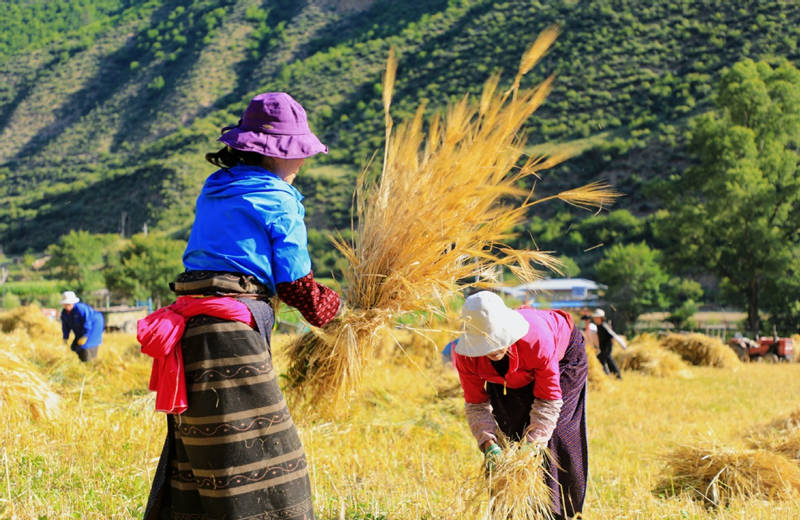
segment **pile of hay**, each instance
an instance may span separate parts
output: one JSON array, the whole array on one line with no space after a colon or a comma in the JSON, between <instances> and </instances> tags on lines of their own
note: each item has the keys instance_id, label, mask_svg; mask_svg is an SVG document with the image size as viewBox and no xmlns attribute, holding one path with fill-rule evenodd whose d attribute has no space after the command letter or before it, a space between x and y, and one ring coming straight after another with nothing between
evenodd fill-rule
<instances>
[{"instance_id":1,"label":"pile of hay","mask_svg":"<svg viewBox=\"0 0 800 520\"><path fill-rule=\"evenodd\" d=\"M468 510L464 517L492 520L548 520L553 518L551 510L552 496L545 480L546 463L548 455L546 448L513 442L505 444L503 452L494 469L485 476L475 478L466 493Z\"/></svg>"},{"instance_id":2,"label":"pile of hay","mask_svg":"<svg viewBox=\"0 0 800 520\"><path fill-rule=\"evenodd\" d=\"M733 498L754 498L772 500L786 499L790 500L800 498L800 466L782 455L763 450L739 450L714 446L705 447L685 446L678 449L666 457L666 470L669 475L658 484L655 492L661 495L672 496L688 491L693 497L715 506L725 505Z\"/></svg>"},{"instance_id":3,"label":"pile of hay","mask_svg":"<svg viewBox=\"0 0 800 520\"><path fill-rule=\"evenodd\" d=\"M731 348L724 344L721 340L697 333L684 334L674 333L666 336L662 341L664 347L676 353L684 360L696 366L709 366L721 368L736 368L742 364Z\"/></svg>"},{"instance_id":4,"label":"pile of hay","mask_svg":"<svg viewBox=\"0 0 800 520\"><path fill-rule=\"evenodd\" d=\"M689 377L688 367L678 354L664 348L654 335L645 333L638 336L632 341L628 349L622 351L616 355L616 360L621 370L638 371L651 376L667 377L672 376Z\"/></svg>"},{"instance_id":5,"label":"pile of hay","mask_svg":"<svg viewBox=\"0 0 800 520\"><path fill-rule=\"evenodd\" d=\"M11 352L24 361L40 367L50 367L63 360L64 352L69 352L68 348L63 345L61 326L47 318L39 307L35 305L18 307L0 316L0 329L4 333L0 346Z\"/></svg>"},{"instance_id":6,"label":"pile of hay","mask_svg":"<svg viewBox=\"0 0 800 520\"><path fill-rule=\"evenodd\" d=\"M588 365L588 386L591 391L602 391L610 387L611 383L600 362L594 349L587 344L586 345Z\"/></svg>"},{"instance_id":7,"label":"pile of hay","mask_svg":"<svg viewBox=\"0 0 800 520\"><path fill-rule=\"evenodd\" d=\"M287 347L290 364L286 375L290 397L316 403L329 398L342 403L357 386L367 360L375 357L382 338L380 331L401 315L411 312L442 313L463 280L482 280L481 274L506 265L519 279L530 280L539 276L533 265L552 267L557 263L552 256L540 251L516 250L505 245L513 228L523 221L531 206L554 198L583 207L604 207L617 196L604 185L593 184L534 200L532 192L519 186L533 185L539 171L554 166L572 154L573 150L555 150L547 157L525 157L527 142L523 127L548 94L553 77L530 89L520 89L520 82L554 41L558 31L549 28L526 50L511 89L501 91L499 73L489 78L477 100L466 95L425 124L425 104L418 107L416 114L393 134L393 123L389 113L396 69L394 57L390 54L384 78L383 96L386 126L385 146L381 176L375 180L363 173L356 187L356 223L352 243L337 238L335 245L349 262L344 277L346 311L322 329L314 329Z\"/></svg>"},{"instance_id":8,"label":"pile of hay","mask_svg":"<svg viewBox=\"0 0 800 520\"><path fill-rule=\"evenodd\" d=\"M38 305L20 306L1 315L0 316L0 330L5 333L9 333L22 330L34 337L52 336L60 340L61 330L60 325L46 317Z\"/></svg>"},{"instance_id":9,"label":"pile of hay","mask_svg":"<svg viewBox=\"0 0 800 520\"><path fill-rule=\"evenodd\" d=\"M60 397L52 391L50 386L46 380L42 378L35 366L27 362L8 350L0 349L0 415L7 424L13 424L17 422L30 419L37 420L54 418L59 412Z\"/></svg>"},{"instance_id":10,"label":"pile of hay","mask_svg":"<svg viewBox=\"0 0 800 520\"><path fill-rule=\"evenodd\" d=\"M784 455L787 457L800 461L800 408L787 416L779 418L766 425L757 426L749 431L745 436L749 446L767 450Z\"/></svg>"},{"instance_id":11,"label":"pile of hay","mask_svg":"<svg viewBox=\"0 0 800 520\"><path fill-rule=\"evenodd\" d=\"M782 434L765 435L751 439L751 445L755 448L759 448L783 455L800 462L800 429L796 429Z\"/></svg>"}]
</instances>

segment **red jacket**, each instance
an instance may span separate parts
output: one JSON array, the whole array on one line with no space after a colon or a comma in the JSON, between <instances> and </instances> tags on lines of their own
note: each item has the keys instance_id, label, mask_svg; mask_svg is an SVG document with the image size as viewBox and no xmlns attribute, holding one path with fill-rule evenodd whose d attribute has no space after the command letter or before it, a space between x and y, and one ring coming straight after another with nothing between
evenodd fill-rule
<instances>
[{"instance_id":1,"label":"red jacket","mask_svg":"<svg viewBox=\"0 0 800 520\"><path fill-rule=\"evenodd\" d=\"M223 319L243 322L255 328L254 318L246 305L232 298L224 297L210 297L198 298L190 296L181 296L170 306L159 309L137 323L137 338L142 346L142 352L154 358L149 387L150 391L157 391L155 410L173 414L182 414L188 407L188 401L181 346L180 342L184 333L186 321L193 316L206 315Z\"/></svg>"},{"instance_id":2,"label":"red jacket","mask_svg":"<svg viewBox=\"0 0 800 520\"><path fill-rule=\"evenodd\" d=\"M459 374L466 402L471 403L481 403L488 400L488 394L485 389L485 382L504 384L510 388L520 388L534 381L533 393L536 398L551 400L557 400L562 398L559 363L567 349L574 324L570 315L561 310L536 310L529 307L517 309L530 324L529 332L508 349L509 368L504 378L500 376L486 356L469 357L453 353L454 364Z\"/></svg>"}]
</instances>

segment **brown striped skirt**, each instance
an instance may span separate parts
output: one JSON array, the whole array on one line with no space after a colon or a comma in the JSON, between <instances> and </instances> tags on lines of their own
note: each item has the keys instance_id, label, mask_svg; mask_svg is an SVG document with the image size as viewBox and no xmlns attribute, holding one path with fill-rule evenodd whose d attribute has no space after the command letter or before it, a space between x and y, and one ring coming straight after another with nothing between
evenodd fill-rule
<instances>
[{"instance_id":1,"label":"brown striped skirt","mask_svg":"<svg viewBox=\"0 0 800 520\"><path fill-rule=\"evenodd\" d=\"M182 344L188 393L189 407L182 415L167 415L168 433L153 483L144 520L168 519L181 520L310 520L314 518L307 462L300 440L277 382L277 375L272 365L268 334L263 335L243 323L197 315L188 321ZM253 302L248 307L261 306L259 329L269 331L272 324L271 308L264 302Z\"/></svg>"}]
</instances>

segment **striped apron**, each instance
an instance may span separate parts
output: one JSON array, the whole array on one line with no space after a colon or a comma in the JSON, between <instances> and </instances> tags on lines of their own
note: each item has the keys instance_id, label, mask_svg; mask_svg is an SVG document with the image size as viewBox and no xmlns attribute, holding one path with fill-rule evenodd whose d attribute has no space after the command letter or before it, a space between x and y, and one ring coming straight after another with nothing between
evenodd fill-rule
<instances>
[{"instance_id":1,"label":"striped apron","mask_svg":"<svg viewBox=\"0 0 800 520\"><path fill-rule=\"evenodd\" d=\"M188 320L182 343L189 407L182 415L167 415L168 433L153 483L144 519L151 520L310 520L314 518L307 461L300 440L277 382L277 375L272 365L268 336L274 320L271 307L266 301L242 300L252 309L261 333L240 322L223 320L207 316L197 316Z\"/></svg>"}]
</instances>

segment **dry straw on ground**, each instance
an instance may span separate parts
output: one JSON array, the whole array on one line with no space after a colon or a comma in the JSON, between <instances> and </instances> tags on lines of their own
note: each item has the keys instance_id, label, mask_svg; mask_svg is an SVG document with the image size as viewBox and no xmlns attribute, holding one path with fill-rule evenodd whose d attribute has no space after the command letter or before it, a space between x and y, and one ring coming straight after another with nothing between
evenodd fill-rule
<instances>
[{"instance_id":1,"label":"dry straw on ground","mask_svg":"<svg viewBox=\"0 0 800 520\"><path fill-rule=\"evenodd\" d=\"M788 415L777 419L766 425L760 425L753 428L747 433L746 438L749 446L753 448L760 448L784 455L792 459L800 461L800 408Z\"/></svg>"},{"instance_id":2,"label":"dry straw on ground","mask_svg":"<svg viewBox=\"0 0 800 520\"><path fill-rule=\"evenodd\" d=\"M682 359L694 365L701 366L709 366L721 368L734 368L739 367L741 363L733 350L718 339L697 333L685 334L674 333L666 336L661 342L664 347L680 355Z\"/></svg>"},{"instance_id":3,"label":"dry straw on ground","mask_svg":"<svg viewBox=\"0 0 800 520\"><path fill-rule=\"evenodd\" d=\"M485 477L476 477L466 493L468 511L464 512L468 517L489 520L541 520L553 518L551 512L552 496L545 480L545 468L547 453L545 449L538 446L513 442L507 443L494 469Z\"/></svg>"},{"instance_id":4,"label":"dry straw on ground","mask_svg":"<svg viewBox=\"0 0 800 520\"><path fill-rule=\"evenodd\" d=\"M60 397L52 391L47 381L39 375L38 368L8 350L0 349L0 415L7 424L14 424L25 420L28 416L34 420L51 419L58 413Z\"/></svg>"},{"instance_id":5,"label":"dry straw on ground","mask_svg":"<svg viewBox=\"0 0 800 520\"><path fill-rule=\"evenodd\" d=\"M46 317L39 306L35 305L19 307L0 315L0 328L6 333L3 339L8 350L14 353L23 360L34 364L40 367L51 367L63 360L65 352L69 353L69 348L63 345L61 328L59 324Z\"/></svg>"},{"instance_id":6,"label":"dry straw on ground","mask_svg":"<svg viewBox=\"0 0 800 520\"><path fill-rule=\"evenodd\" d=\"M733 498L752 498L772 500L792 500L800 498L800 466L782 455L762 450L724 448L712 445L703 447L697 446L684 446L674 451L666 457L668 476L657 485L656 493L671 496L686 491L690 492L694 497L714 506L724 506Z\"/></svg>"},{"instance_id":7,"label":"dry straw on ground","mask_svg":"<svg viewBox=\"0 0 800 520\"><path fill-rule=\"evenodd\" d=\"M587 378L590 391L602 391L608 389L611 385L608 374L605 373L601 363L597 357L595 350L587 344L586 345L588 365L588 373Z\"/></svg>"},{"instance_id":8,"label":"dry straw on ground","mask_svg":"<svg viewBox=\"0 0 800 520\"><path fill-rule=\"evenodd\" d=\"M617 354L616 358L620 369L642 372L647 375L663 377L674 376L686 377L690 376L687 366L678 354L664 348L656 336L646 333L638 336L631 342L629 348Z\"/></svg>"},{"instance_id":9,"label":"dry straw on ground","mask_svg":"<svg viewBox=\"0 0 800 520\"><path fill-rule=\"evenodd\" d=\"M338 239L335 244L349 262L344 281L346 309L335 321L302 337L289 347L288 385L295 395L313 399L331 398L341 400L358 386L362 367L374 354L377 331L404 313L426 310L436 314L456 291L458 280L472 279L496 266L506 266L522 279L533 279L536 275L533 265L555 267L555 258L541 251L515 250L504 245L515 225L521 222L532 205L555 198L580 206L601 207L613 201L615 194L604 186L592 185L536 200L530 191L519 188L526 183L530 185L539 172L569 157L570 150L556 150L548 157L523 157L527 141L522 127L546 97L554 78L550 77L533 89L520 89L520 79L535 65L556 37L556 29L546 30L525 54L511 89L501 92L499 74L489 78L478 100L466 96L447 107L444 116L435 115L426 125L424 103L411 120L400 125L395 134L389 113L396 63L392 54L388 60L383 92L386 117L386 145L381 176L373 181L362 175L356 189L357 226L352 244Z\"/></svg>"},{"instance_id":10,"label":"dry straw on ground","mask_svg":"<svg viewBox=\"0 0 800 520\"><path fill-rule=\"evenodd\" d=\"M32 336L37 337L60 333L60 328L57 324L46 317L39 306L35 305L21 306L0 315L0 330L5 333L23 330Z\"/></svg>"}]
</instances>

